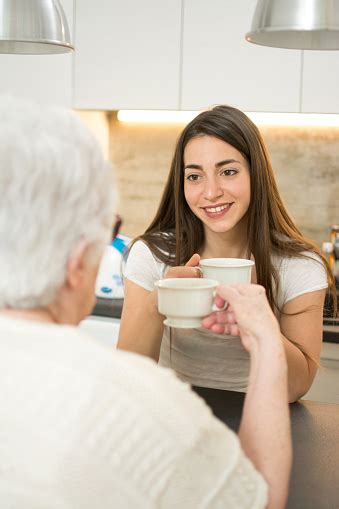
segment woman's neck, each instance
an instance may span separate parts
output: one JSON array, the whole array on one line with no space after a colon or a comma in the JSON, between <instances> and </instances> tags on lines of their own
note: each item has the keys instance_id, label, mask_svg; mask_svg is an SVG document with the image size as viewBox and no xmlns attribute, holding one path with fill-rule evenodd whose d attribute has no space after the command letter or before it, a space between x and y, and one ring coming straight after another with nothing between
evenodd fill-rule
<instances>
[{"instance_id":1,"label":"woman's neck","mask_svg":"<svg viewBox=\"0 0 339 509\"><path fill-rule=\"evenodd\" d=\"M206 228L205 231L205 244L201 253L202 258L217 258L221 257L234 258L244 258L248 257L248 241L245 228L238 228L237 231L231 230L233 231L222 233L214 232Z\"/></svg>"}]
</instances>

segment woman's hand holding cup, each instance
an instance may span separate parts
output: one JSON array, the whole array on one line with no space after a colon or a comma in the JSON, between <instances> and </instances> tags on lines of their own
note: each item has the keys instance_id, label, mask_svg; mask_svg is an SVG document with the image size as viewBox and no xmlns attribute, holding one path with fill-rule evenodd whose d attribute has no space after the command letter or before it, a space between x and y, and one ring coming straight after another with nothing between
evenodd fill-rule
<instances>
[{"instance_id":1,"label":"woman's hand holding cup","mask_svg":"<svg viewBox=\"0 0 339 509\"><path fill-rule=\"evenodd\" d=\"M201 270L199 267L200 257L196 252L184 266L180 266L170 267L165 274L165 278L201 278L202 276Z\"/></svg>"}]
</instances>

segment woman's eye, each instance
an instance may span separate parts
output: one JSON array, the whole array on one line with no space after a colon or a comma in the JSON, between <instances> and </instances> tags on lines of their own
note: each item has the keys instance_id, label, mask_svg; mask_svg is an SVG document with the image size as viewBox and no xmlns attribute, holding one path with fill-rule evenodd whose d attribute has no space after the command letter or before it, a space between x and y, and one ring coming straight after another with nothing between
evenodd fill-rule
<instances>
[{"instance_id":1,"label":"woman's eye","mask_svg":"<svg viewBox=\"0 0 339 509\"><path fill-rule=\"evenodd\" d=\"M222 170L221 174L227 176L232 176L238 173L238 171L234 169L226 169Z\"/></svg>"},{"instance_id":2,"label":"woman's eye","mask_svg":"<svg viewBox=\"0 0 339 509\"><path fill-rule=\"evenodd\" d=\"M193 182L197 182L201 177L201 176L196 174L193 174L186 176L186 180Z\"/></svg>"}]
</instances>

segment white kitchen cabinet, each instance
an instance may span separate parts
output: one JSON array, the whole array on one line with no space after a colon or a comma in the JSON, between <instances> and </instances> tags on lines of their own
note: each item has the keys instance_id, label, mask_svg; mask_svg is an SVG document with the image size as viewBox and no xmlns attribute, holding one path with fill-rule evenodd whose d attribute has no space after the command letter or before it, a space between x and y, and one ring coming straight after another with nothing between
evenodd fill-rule
<instances>
[{"instance_id":1,"label":"white kitchen cabinet","mask_svg":"<svg viewBox=\"0 0 339 509\"><path fill-rule=\"evenodd\" d=\"M136 109L179 109L179 84L181 25L181 0L172 0L168 2L156 0L145 0L141 2L134 0L101 0L97 2L90 0L76 0L76 45L74 75L74 107L85 109L103 109L112 110L125 108Z\"/></svg>"},{"instance_id":2,"label":"white kitchen cabinet","mask_svg":"<svg viewBox=\"0 0 339 509\"><path fill-rule=\"evenodd\" d=\"M302 102L301 107L302 112L327 113L339 113L339 51L304 51L303 62Z\"/></svg>"},{"instance_id":3,"label":"white kitchen cabinet","mask_svg":"<svg viewBox=\"0 0 339 509\"><path fill-rule=\"evenodd\" d=\"M245 40L245 33L250 30L256 0L215 0L211 2L207 0L184 0L184 23L181 109L200 109L221 103L233 105L247 111L264 111L293 112L299 111L301 55L300 50L287 50L260 46L249 43Z\"/></svg>"},{"instance_id":4,"label":"white kitchen cabinet","mask_svg":"<svg viewBox=\"0 0 339 509\"><path fill-rule=\"evenodd\" d=\"M172 0L168 3L164 0L99 0L61 0L66 13L76 50L74 54L48 55L0 55L0 94L13 94L36 100L81 109L109 110L124 109L168 109L199 110L219 103L231 104L246 111L261 111L339 113L339 51L302 51L264 47L248 43L244 36L250 28L256 0ZM75 15L73 34L73 10Z\"/></svg>"},{"instance_id":5,"label":"white kitchen cabinet","mask_svg":"<svg viewBox=\"0 0 339 509\"><path fill-rule=\"evenodd\" d=\"M72 101L72 53L49 55L30 55L0 54L0 94L20 96L42 103L49 103L59 105L66 107L71 107ZM71 39L73 42L73 0L61 0L68 22L71 35Z\"/></svg>"}]
</instances>

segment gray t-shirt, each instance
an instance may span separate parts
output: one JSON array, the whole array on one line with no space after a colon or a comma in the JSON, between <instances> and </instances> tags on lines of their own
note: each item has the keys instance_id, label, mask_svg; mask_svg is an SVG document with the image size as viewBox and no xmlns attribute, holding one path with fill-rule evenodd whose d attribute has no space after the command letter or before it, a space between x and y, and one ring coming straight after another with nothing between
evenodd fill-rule
<instances>
[{"instance_id":1,"label":"gray t-shirt","mask_svg":"<svg viewBox=\"0 0 339 509\"><path fill-rule=\"evenodd\" d=\"M159 363L163 366L169 367L175 370L180 378L192 385L237 391L245 391L248 383L249 365L249 355L243 347L239 337L217 334L205 329L180 329L165 327L162 342ZM289 301L303 294L326 288L327 284L326 270L314 253L307 253L307 258L289 258L273 257L272 262L279 273L280 281L279 291L276 296L278 305L280 309ZM163 278L168 267L154 256L149 248L141 240L134 244L131 250L124 269L124 277L145 289L149 291L153 291L155 281Z\"/></svg>"}]
</instances>

